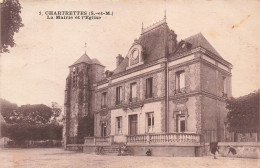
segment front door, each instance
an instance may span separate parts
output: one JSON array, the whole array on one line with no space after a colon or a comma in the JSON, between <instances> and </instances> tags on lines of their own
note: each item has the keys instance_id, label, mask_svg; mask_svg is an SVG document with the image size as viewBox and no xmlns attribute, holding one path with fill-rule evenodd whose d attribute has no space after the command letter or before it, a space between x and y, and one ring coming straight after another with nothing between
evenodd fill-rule
<instances>
[{"instance_id":1,"label":"front door","mask_svg":"<svg viewBox=\"0 0 260 168\"><path fill-rule=\"evenodd\" d=\"M137 134L138 124L137 118L137 114L135 115L129 115L129 134L132 135L136 135Z\"/></svg>"}]
</instances>

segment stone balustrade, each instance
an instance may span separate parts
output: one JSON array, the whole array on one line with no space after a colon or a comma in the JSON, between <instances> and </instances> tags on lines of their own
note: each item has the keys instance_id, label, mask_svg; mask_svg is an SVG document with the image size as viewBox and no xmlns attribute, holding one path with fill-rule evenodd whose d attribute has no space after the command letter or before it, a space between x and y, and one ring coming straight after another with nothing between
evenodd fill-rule
<instances>
[{"instance_id":1,"label":"stone balustrade","mask_svg":"<svg viewBox=\"0 0 260 168\"><path fill-rule=\"evenodd\" d=\"M127 145L139 145L137 144L143 145L147 145L151 144L152 145L200 145L200 135L195 133L160 133L158 134L148 134L128 135L126 137L126 141ZM103 146L112 145L114 142L114 137L112 134L111 136L101 137L85 137L85 142L84 144L88 145Z\"/></svg>"},{"instance_id":2,"label":"stone balustrade","mask_svg":"<svg viewBox=\"0 0 260 168\"><path fill-rule=\"evenodd\" d=\"M200 137L198 134L194 133L163 133L159 134L147 134L135 135L131 135L127 136L127 144L156 144L160 145L167 144L165 145L176 144L184 144L182 145L189 144L200 144Z\"/></svg>"}]
</instances>

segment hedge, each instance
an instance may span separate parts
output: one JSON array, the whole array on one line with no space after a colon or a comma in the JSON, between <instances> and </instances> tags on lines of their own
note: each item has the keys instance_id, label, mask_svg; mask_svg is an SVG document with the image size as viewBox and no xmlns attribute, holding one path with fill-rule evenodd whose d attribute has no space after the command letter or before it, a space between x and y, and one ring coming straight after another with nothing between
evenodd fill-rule
<instances>
[{"instance_id":1,"label":"hedge","mask_svg":"<svg viewBox=\"0 0 260 168\"><path fill-rule=\"evenodd\" d=\"M11 139L16 141L35 140L61 140L62 138L62 131L63 127L60 125L50 124L32 125L21 123L23 124L10 124L2 123L1 126L2 135L3 137L7 137Z\"/></svg>"}]
</instances>

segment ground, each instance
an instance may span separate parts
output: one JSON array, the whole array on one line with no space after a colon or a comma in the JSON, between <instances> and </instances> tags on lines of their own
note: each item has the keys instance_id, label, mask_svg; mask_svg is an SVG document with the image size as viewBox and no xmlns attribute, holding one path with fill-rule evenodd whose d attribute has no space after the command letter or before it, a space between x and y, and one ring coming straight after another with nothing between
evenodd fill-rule
<instances>
[{"instance_id":1,"label":"ground","mask_svg":"<svg viewBox=\"0 0 260 168\"><path fill-rule=\"evenodd\" d=\"M213 159L213 157L165 157L131 156L112 156L78 153L56 148L47 148L43 149L0 149L0 168L16 168L20 167L31 168L71 168L69 167L78 168L122 168L120 167L129 168L159 168L157 167L168 168L178 167L185 168L203 168L207 167L212 168L224 168L228 167L237 168L255 168L260 167L260 161L256 159L242 158L234 158L220 157L217 159Z\"/></svg>"}]
</instances>

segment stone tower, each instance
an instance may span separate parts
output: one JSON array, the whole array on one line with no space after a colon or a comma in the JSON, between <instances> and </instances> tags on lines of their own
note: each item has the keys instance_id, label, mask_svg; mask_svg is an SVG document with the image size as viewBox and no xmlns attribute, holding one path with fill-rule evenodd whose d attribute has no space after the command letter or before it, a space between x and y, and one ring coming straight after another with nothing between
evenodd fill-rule
<instances>
[{"instance_id":1,"label":"stone tower","mask_svg":"<svg viewBox=\"0 0 260 168\"><path fill-rule=\"evenodd\" d=\"M77 136L78 123L81 118L88 115L93 115L93 106L95 98L94 90L93 88L93 84L98 81L103 77L105 67L96 59L90 59L88 55L85 52L76 62L69 67L69 74L66 80L65 99L64 107L65 109L65 114L66 118L65 121L65 131L66 141L75 141Z\"/></svg>"}]
</instances>

